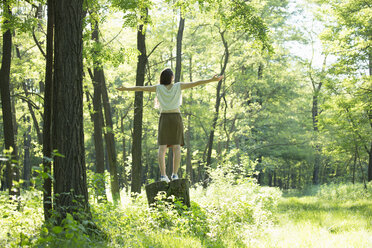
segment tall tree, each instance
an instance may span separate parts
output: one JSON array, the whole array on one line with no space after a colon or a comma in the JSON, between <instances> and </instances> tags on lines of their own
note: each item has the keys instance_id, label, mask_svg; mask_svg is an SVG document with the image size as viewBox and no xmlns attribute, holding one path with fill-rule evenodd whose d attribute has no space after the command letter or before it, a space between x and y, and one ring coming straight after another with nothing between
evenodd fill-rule
<instances>
[{"instance_id":1,"label":"tall tree","mask_svg":"<svg viewBox=\"0 0 372 248\"><path fill-rule=\"evenodd\" d=\"M102 84L100 81L102 66L99 62L99 58L98 51L93 51L93 79L92 77L94 91L93 96L93 111L94 135L95 157L95 170L99 177L98 182L96 186L98 191L98 195L104 196L105 192L104 175L104 149L102 131L103 124L102 103ZM99 48L99 36L98 21L93 19L92 26L92 39L96 44L95 48Z\"/></svg>"},{"instance_id":2,"label":"tall tree","mask_svg":"<svg viewBox=\"0 0 372 248\"><path fill-rule=\"evenodd\" d=\"M44 156L43 165L43 169L45 174L43 188L43 199L44 215L45 221L49 219L51 215L52 206L52 184L51 175L52 171L51 162L50 158L52 157L52 125L51 127L52 120L53 98L53 59L54 17L54 0L48 0L47 5L48 9L47 18L47 33L46 56L45 81L44 106L44 115L43 138L43 158Z\"/></svg>"},{"instance_id":3,"label":"tall tree","mask_svg":"<svg viewBox=\"0 0 372 248\"><path fill-rule=\"evenodd\" d=\"M10 24L10 20L12 16L10 1L4 0L3 3L3 22L2 27L3 33L2 56L2 62L0 72L0 82L1 98L3 121L3 126L5 145L6 150L12 149L11 155L11 159L6 163L6 185L9 191L9 195L19 194L19 191L13 190L13 177L14 171L18 168L12 168L12 160L17 161L17 149L14 136L14 132L12 108L11 104L10 91L10 77L12 42L12 36Z\"/></svg>"},{"instance_id":4,"label":"tall tree","mask_svg":"<svg viewBox=\"0 0 372 248\"><path fill-rule=\"evenodd\" d=\"M98 70L98 78L102 92L102 100L104 109L105 123L105 127L106 131L104 135L105 139L109 165L110 171L110 175L111 189L112 195L114 202L120 201L120 193L118 176L117 163L117 158L115 141L112 117L111 108L107 90L104 72L102 68Z\"/></svg>"},{"instance_id":5,"label":"tall tree","mask_svg":"<svg viewBox=\"0 0 372 248\"><path fill-rule=\"evenodd\" d=\"M31 172L30 153L31 141L31 126L30 124L27 128L27 129L23 135L24 158L23 161L23 175L22 180L23 178L24 182L23 184L25 188L29 188L30 184ZM28 116L24 118L24 123L29 123L30 121L29 116Z\"/></svg>"},{"instance_id":6,"label":"tall tree","mask_svg":"<svg viewBox=\"0 0 372 248\"><path fill-rule=\"evenodd\" d=\"M90 75L93 82L94 89L93 100L93 113L92 118L94 125L94 136L96 160L96 172L102 175L98 181L97 189L100 189L100 194L104 194L104 185L103 181L104 165L104 153L102 135L102 127L105 127L104 137L105 139L110 176L110 182L112 197L113 201L116 203L120 201L120 193L117 164L117 157L112 116L111 106L108 94L103 66L104 52L104 46L101 42L100 36L99 25L101 17L101 13L98 12L101 2L95 2L90 5L92 12L90 16L92 29L92 39L94 43L92 51L93 73L88 69ZM104 111L102 113L102 106Z\"/></svg>"},{"instance_id":7,"label":"tall tree","mask_svg":"<svg viewBox=\"0 0 372 248\"><path fill-rule=\"evenodd\" d=\"M309 74L312 86L313 93L312 102L312 119L314 135L316 140L315 143L315 153L314 162L313 177L312 181L314 185L319 184L319 174L321 163L321 148L319 143L318 142L319 129L318 125L319 107L319 103L320 93L323 83L323 78L319 79L321 80L317 83L315 78L310 67L310 71ZM321 78L323 75L326 67L326 60L327 56L325 56L322 70L320 74ZM311 67L311 63L310 66Z\"/></svg>"},{"instance_id":8,"label":"tall tree","mask_svg":"<svg viewBox=\"0 0 372 248\"><path fill-rule=\"evenodd\" d=\"M263 50L270 49L270 45L268 44L267 31L266 33L267 28L262 19L257 15L255 7L243 0L237 0L235 1L228 1L219 3L215 14L216 18L220 21L219 32L224 48L223 61L221 64L221 70L220 75L224 74L229 60L229 55L230 53L228 43L226 39L226 34L228 30L234 29L243 33L244 34L250 34L262 43ZM208 148L206 162L206 167L210 167L212 160L212 153L214 140L214 136L218 118L220 103L222 98L221 93L222 80L218 82L216 96L215 111L213 119L208 141ZM204 182L204 186L206 186L209 180L209 174L205 172ZM230 11L226 11L227 8Z\"/></svg>"},{"instance_id":9,"label":"tall tree","mask_svg":"<svg viewBox=\"0 0 372 248\"><path fill-rule=\"evenodd\" d=\"M182 15L182 8L180 11L180 18L177 35L176 52L176 63L175 78L174 82L179 82L181 77L182 65L182 42L184 29L185 23L185 19Z\"/></svg>"},{"instance_id":10,"label":"tall tree","mask_svg":"<svg viewBox=\"0 0 372 248\"><path fill-rule=\"evenodd\" d=\"M208 149L206 162L206 166L207 168L211 165L212 153L214 138L215 131L217 124L219 114L219 110L222 96L221 95L221 90L223 79L222 79L218 82L217 86L216 95L215 110L208 142ZM221 68L221 71L219 75L223 75L225 72L229 59L229 48L227 42L225 38L225 31L219 31L224 48L223 63L223 64ZM209 180L209 175L208 170L205 174L204 182L203 185L205 186L208 184Z\"/></svg>"},{"instance_id":11,"label":"tall tree","mask_svg":"<svg viewBox=\"0 0 372 248\"><path fill-rule=\"evenodd\" d=\"M54 1L55 27L54 54L55 55L53 89L53 111L52 120L53 148L57 150L58 154L54 157L54 164L53 168L55 181L54 188L55 209L59 215L59 222L69 213L78 219L89 217L90 213L86 180L86 173L84 139L83 112L83 89L82 85L83 73L83 58L82 53L83 43L82 36L84 12L83 11L83 0L70 1L66 0Z\"/></svg>"},{"instance_id":12,"label":"tall tree","mask_svg":"<svg viewBox=\"0 0 372 248\"><path fill-rule=\"evenodd\" d=\"M329 105L329 111L334 110L350 110L347 114L343 113L339 113L333 116L333 123L337 126L344 122L347 126L343 127L357 137L358 142L365 152L360 154L367 163L368 175L368 181L372 180L372 142L371 138L372 126L371 104L371 59L372 53L371 40L372 28L370 14L371 5L368 1L360 0L347 0L343 1L333 0L313 0L319 4L318 13L323 14L317 16L327 21L326 27L320 36L324 46L324 50L329 54L335 55L337 60L332 65L329 71L334 77L333 82L328 82L327 87L332 93L328 99L330 103L334 100L335 104ZM349 143L348 136L348 132L338 132L339 137L343 137L343 143ZM354 144L348 147L349 153L353 154L355 149ZM340 116L345 116L347 121L339 121ZM349 95L346 99L345 95Z\"/></svg>"},{"instance_id":13,"label":"tall tree","mask_svg":"<svg viewBox=\"0 0 372 248\"><path fill-rule=\"evenodd\" d=\"M135 92L134 109L133 131L132 146L132 174L131 193L140 193L141 191L142 166L141 162L142 150L142 129L143 107L143 92ZM136 76L136 86L142 86L144 85L146 65L147 64L146 43L146 34L145 36L147 18L148 12L147 7L143 12L141 16L141 24L138 25L137 36L137 48L140 53L138 57Z\"/></svg>"}]
</instances>

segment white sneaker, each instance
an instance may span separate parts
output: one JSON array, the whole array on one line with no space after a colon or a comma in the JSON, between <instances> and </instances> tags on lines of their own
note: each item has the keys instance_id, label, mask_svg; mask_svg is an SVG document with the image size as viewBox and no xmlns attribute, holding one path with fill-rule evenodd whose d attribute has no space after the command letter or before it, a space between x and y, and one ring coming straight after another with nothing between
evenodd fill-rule
<instances>
[{"instance_id":1,"label":"white sneaker","mask_svg":"<svg viewBox=\"0 0 372 248\"><path fill-rule=\"evenodd\" d=\"M176 174L172 174L171 178L172 180L173 181L179 179L178 175Z\"/></svg>"},{"instance_id":2,"label":"white sneaker","mask_svg":"<svg viewBox=\"0 0 372 248\"><path fill-rule=\"evenodd\" d=\"M160 181L164 181L168 183L170 182L169 178L166 176L160 176Z\"/></svg>"}]
</instances>

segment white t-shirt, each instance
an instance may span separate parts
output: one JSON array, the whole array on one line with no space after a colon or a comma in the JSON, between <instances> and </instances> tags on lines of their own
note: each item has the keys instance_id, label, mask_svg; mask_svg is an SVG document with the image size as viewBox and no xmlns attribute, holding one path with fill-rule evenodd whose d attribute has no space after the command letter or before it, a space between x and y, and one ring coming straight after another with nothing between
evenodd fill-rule
<instances>
[{"instance_id":1,"label":"white t-shirt","mask_svg":"<svg viewBox=\"0 0 372 248\"><path fill-rule=\"evenodd\" d=\"M166 111L171 110L178 109L182 103L181 84L180 82L176 82L169 90L165 85L160 84L156 85L156 94L159 105L160 111Z\"/></svg>"}]
</instances>

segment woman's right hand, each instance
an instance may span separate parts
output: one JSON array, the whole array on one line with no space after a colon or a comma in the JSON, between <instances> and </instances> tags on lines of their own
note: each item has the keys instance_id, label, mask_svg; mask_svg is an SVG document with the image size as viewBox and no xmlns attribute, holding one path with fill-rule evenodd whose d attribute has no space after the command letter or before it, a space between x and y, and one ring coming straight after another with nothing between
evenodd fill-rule
<instances>
[{"instance_id":1,"label":"woman's right hand","mask_svg":"<svg viewBox=\"0 0 372 248\"><path fill-rule=\"evenodd\" d=\"M222 80L224 76L223 75L219 75L217 74L213 76L211 80L214 81L218 81Z\"/></svg>"}]
</instances>

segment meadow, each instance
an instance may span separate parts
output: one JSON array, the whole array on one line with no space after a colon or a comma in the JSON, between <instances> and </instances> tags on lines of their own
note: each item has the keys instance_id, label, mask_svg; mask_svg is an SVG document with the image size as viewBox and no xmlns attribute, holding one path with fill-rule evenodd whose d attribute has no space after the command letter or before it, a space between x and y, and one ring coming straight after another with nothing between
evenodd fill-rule
<instances>
[{"instance_id":1,"label":"meadow","mask_svg":"<svg viewBox=\"0 0 372 248\"><path fill-rule=\"evenodd\" d=\"M0 208L0 247L7 247L193 247L359 247L372 247L372 185L365 191L363 184L334 184L308 188L304 190L296 190L282 191L277 188L259 186L254 180L223 176L223 172L217 170L213 175L213 183L206 189L198 185L190 188L192 204L189 210L175 199L173 203L166 202L163 196L159 196L158 205L149 209L144 191L135 198L122 191L122 204L117 206L109 201L100 203L91 198L91 206L94 220L101 234L88 229L89 223L78 223L69 214L60 227L43 223L42 196L37 189L23 192L20 210L15 203L9 203L7 196L2 193Z\"/></svg>"}]
</instances>

